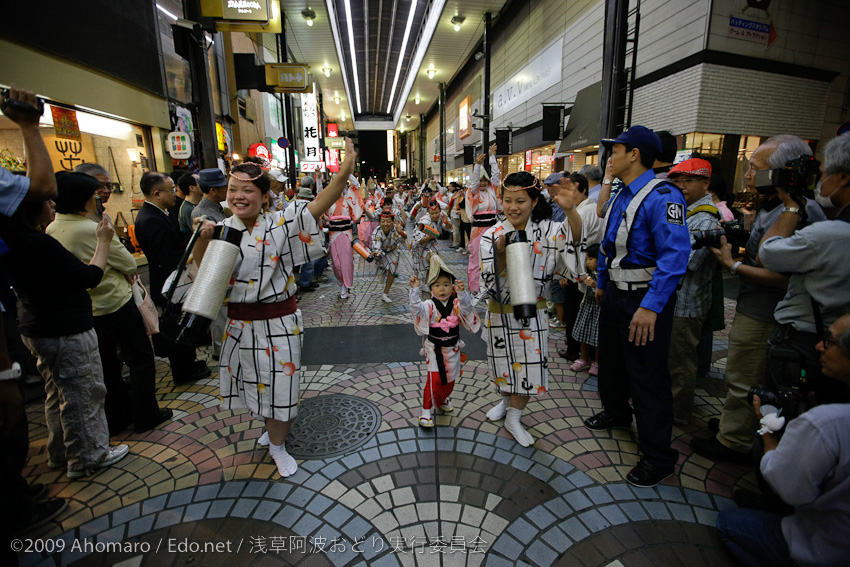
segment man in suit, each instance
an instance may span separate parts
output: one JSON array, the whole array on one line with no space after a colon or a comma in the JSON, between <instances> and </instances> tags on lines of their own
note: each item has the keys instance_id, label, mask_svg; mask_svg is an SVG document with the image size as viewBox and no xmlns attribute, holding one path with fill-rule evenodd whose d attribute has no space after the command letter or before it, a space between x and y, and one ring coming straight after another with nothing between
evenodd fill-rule
<instances>
[{"instance_id":1,"label":"man in suit","mask_svg":"<svg viewBox=\"0 0 850 567\"><path fill-rule=\"evenodd\" d=\"M161 291L165 280L172 271L176 269L185 249L185 242L177 225L168 213L168 208L175 204L176 192L174 181L166 174L155 172L148 172L143 175L140 181L140 188L145 197L145 201L137 217L135 224L136 237L148 261L150 273L150 289L154 303L162 307L166 307L166 301ZM156 350L168 356L170 361L175 384L186 383L210 376L211 372L203 362L195 360L195 349L191 346L176 343L173 339L176 335L174 331L176 316L162 317L160 334L154 336ZM178 314L181 306L172 306Z\"/></svg>"}]
</instances>

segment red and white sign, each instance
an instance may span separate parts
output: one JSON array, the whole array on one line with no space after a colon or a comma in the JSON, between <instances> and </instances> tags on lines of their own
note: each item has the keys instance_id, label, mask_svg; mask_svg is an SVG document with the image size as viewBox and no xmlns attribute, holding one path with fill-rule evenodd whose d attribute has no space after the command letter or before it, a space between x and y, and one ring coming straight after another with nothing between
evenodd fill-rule
<instances>
[{"instance_id":1,"label":"red and white sign","mask_svg":"<svg viewBox=\"0 0 850 567\"><path fill-rule=\"evenodd\" d=\"M327 161L327 167L329 172L335 173L339 173L339 150L334 149L330 149L326 151Z\"/></svg>"},{"instance_id":2,"label":"red and white sign","mask_svg":"<svg viewBox=\"0 0 850 567\"><path fill-rule=\"evenodd\" d=\"M532 150L527 150L525 156L525 170L527 171L531 171L532 167Z\"/></svg>"},{"instance_id":3,"label":"red and white sign","mask_svg":"<svg viewBox=\"0 0 850 567\"><path fill-rule=\"evenodd\" d=\"M301 162L300 167L301 171L306 173L318 171L325 171L325 162Z\"/></svg>"},{"instance_id":4,"label":"red and white sign","mask_svg":"<svg viewBox=\"0 0 850 567\"><path fill-rule=\"evenodd\" d=\"M251 157L259 157L267 161L271 162L271 152L268 147L264 143L257 143L251 144L248 148L248 155Z\"/></svg>"},{"instance_id":5,"label":"red and white sign","mask_svg":"<svg viewBox=\"0 0 850 567\"><path fill-rule=\"evenodd\" d=\"M537 165L544 165L552 163L554 161L554 157L550 155L544 155L538 155L536 161Z\"/></svg>"},{"instance_id":6,"label":"red and white sign","mask_svg":"<svg viewBox=\"0 0 850 567\"><path fill-rule=\"evenodd\" d=\"M335 138L339 137L338 125L335 123L327 123L327 137L331 138Z\"/></svg>"}]
</instances>

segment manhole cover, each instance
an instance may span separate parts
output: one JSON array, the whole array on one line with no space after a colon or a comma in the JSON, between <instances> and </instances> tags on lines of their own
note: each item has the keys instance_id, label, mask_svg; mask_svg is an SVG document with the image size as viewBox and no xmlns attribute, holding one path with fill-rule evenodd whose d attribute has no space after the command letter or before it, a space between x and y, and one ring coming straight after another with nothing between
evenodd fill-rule
<instances>
[{"instance_id":1,"label":"manhole cover","mask_svg":"<svg viewBox=\"0 0 850 567\"><path fill-rule=\"evenodd\" d=\"M342 394L329 394L302 401L299 406L299 412L286 442L287 450L291 456L301 459L319 459L347 454L369 441L377 433L382 420L380 411L375 405L367 400L354 396Z\"/></svg>"}]
</instances>

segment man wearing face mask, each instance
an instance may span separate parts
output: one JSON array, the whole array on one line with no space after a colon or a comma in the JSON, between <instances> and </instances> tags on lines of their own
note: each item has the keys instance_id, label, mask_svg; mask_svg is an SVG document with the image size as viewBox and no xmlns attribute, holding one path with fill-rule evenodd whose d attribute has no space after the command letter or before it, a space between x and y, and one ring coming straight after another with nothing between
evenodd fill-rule
<instances>
[{"instance_id":1,"label":"man wearing face mask","mask_svg":"<svg viewBox=\"0 0 850 567\"><path fill-rule=\"evenodd\" d=\"M755 218L742 260L738 261L731 255L731 245L722 237L722 248L710 248L720 265L739 278L736 312L729 334L729 348L725 377L728 390L720 418L708 421L709 437L694 435L691 445L695 452L708 459L746 465L752 462L751 451L756 423L747 396L749 389L764 384L767 341L772 337L776 326L774 311L788 288L788 277L761 265L757 259L762 238L779 217L800 217L799 205L795 202L791 212L787 210L774 188L764 191L764 201ZM767 139L750 155L749 166L744 178L750 191L755 191L755 175L758 170L784 168L787 161L813 153L805 141L793 135L780 135ZM809 200L804 206L808 223L815 223L826 218L818 204Z\"/></svg>"}]
</instances>

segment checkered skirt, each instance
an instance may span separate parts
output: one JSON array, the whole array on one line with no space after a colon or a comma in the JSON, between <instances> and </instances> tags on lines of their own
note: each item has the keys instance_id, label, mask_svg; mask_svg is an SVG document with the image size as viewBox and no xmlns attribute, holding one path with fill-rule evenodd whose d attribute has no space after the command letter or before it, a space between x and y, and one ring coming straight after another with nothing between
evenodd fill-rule
<instances>
[{"instance_id":1,"label":"checkered skirt","mask_svg":"<svg viewBox=\"0 0 850 567\"><path fill-rule=\"evenodd\" d=\"M595 297L595 289L588 288L582 301L572 333L573 338L579 342L593 346L598 346L598 324L600 312L600 308L596 302Z\"/></svg>"}]
</instances>

